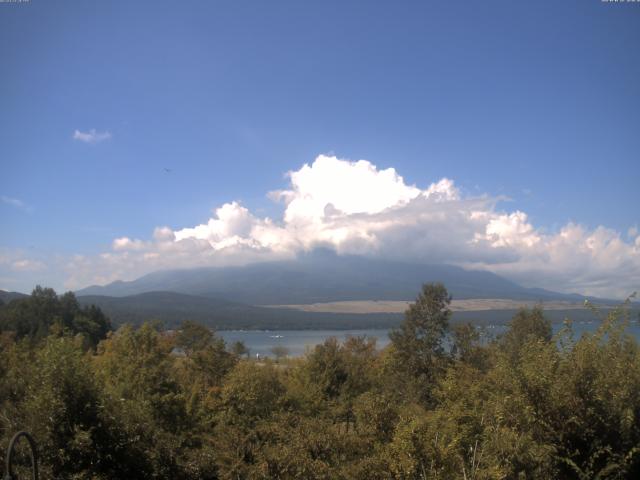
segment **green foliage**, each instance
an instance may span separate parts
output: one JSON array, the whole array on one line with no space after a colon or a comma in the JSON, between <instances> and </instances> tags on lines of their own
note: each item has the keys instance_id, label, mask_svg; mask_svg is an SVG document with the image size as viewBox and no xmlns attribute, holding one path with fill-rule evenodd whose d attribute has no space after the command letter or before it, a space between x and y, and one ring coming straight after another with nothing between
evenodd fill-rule
<instances>
[{"instance_id":1,"label":"green foliage","mask_svg":"<svg viewBox=\"0 0 640 480\"><path fill-rule=\"evenodd\" d=\"M111 323L101 310L95 306L81 307L73 293L68 292L59 297L53 289L37 286L29 297L12 300L9 304L0 309L0 331L11 331L17 339L27 338L33 341L39 341L51 333L75 335L79 334L83 336L88 346L95 347L100 340L104 339L106 335L111 329Z\"/></svg>"},{"instance_id":2,"label":"green foliage","mask_svg":"<svg viewBox=\"0 0 640 480\"><path fill-rule=\"evenodd\" d=\"M448 331L450 297L442 285L425 285L415 304L408 309L403 327L392 333L392 343L380 352L371 338L353 337L341 343L332 337L303 356L280 362L244 360L242 344L227 348L223 340L203 326L186 321L178 332L167 332L150 323L137 328L128 325L108 334L95 349L87 347L90 329L81 320L92 313L79 308L71 293L58 298L52 290L38 289L28 302L6 305L11 314L0 337L0 440L5 446L13 432L22 429L31 431L39 442L44 478L77 479L141 478L216 479L380 479L414 480L459 478L468 480L557 478L583 480L640 478L640 348L636 340L624 332L629 319L626 307L614 310L593 333L574 339L570 322L555 338L540 308L518 311L504 337L484 345L473 325L459 325ZM443 348L446 333L453 343L450 353Z\"/></svg>"},{"instance_id":3,"label":"green foliage","mask_svg":"<svg viewBox=\"0 0 640 480\"><path fill-rule=\"evenodd\" d=\"M454 326L452 330L453 343L451 351L452 356L462 362L470 365L480 370L486 371L490 367L491 355L490 350L482 346L480 333L476 327L470 324L460 324Z\"/></svg>"},{"instance_id":4,"label":"green foliage","mask_svg":"<svg viewBox=\"0 0 640 480\"><path fill-rule=\"evenodd\" d=\"M245 361L237 364L226 378L222 390L218 412L218 424L215 429L215 446L222 478L249 478L249 472L259 469L257 456L266 436L270 435L270 429L265 427L273 415L282 409L285 396L285 389L276 370L270 363L261 364Z\"/></svg>"},{"instance_id":5,"label":"green foliage","mask_svg":"<svg viewBox=\"0 0 640 480\"><path fill-rule=\"evenodd\" d=\"M175 345L178 347L183 349L188 355L203 350L212 344L214 339L214 334L210 329L192 321L183 322L179 331L175 338Z\"/></svg>"},{"instance_id":6,"label":"green foliage","mask_svg":"<svg viewBox=\"0 0 640 480\"><path fill-rule=\"evenodd\" d=\"M552 329L550 321L545 318L544 313L541 306L537 306L532 309L522 308L518 311L509 324L509 329L504 335L501 340L501 347L513 357L517 356L519 352L526 343L531 340L539 340L545 342L549 342L552 337Z\"/></svg>"},{"instance_id":7,"label":"green foliage","mask_svg":"<svg viewBox=\"0 0 640 480\"><path fill-rule=\"evenodd\" d=\"M94 359L94 371L103 388L105 407L118 422L122 438L130 451L137 452L136 456L143 469L164 477L185 477L181 463L193 425L192 418L188 415L185 396L175 376L174 359L171 353L174 346L172 337L157 331L153 324L146 324L137 329L127 326L122 327L99 345L98 354Z\"/></svg>"},{"instance_id":8,"label":"green foliage","mask_svg":"<svg viewBox=\"0 0 640 480\"><path fill-rule=\"evenodd\" d=\"M244 342L240 341L235 341L231 346L231 352L238 357L242 357L245 356L249 357L250 353L249 349L246 346Z\"/></svg>"},{"instance_id":9,"label":"green foliage","mask_svg":"<svg viewBox=\"0 0 640 480\"><path fill-rule=\"evenodd\" d=\"M32 373L27 380L25 401L23 405L26 420L32 425L34 435L40 439L46 463L50 463L53 475L58 476L69 470L69 467L80 472L87 470L90 466L88 453L93 446L92 431L99 423L99 394L86 358L78 344L71 339L50 337L35 355Z\"/></svg>"},{"instance_id":10,"label":"green foliage","mask_svg":"<svg viewBox=\"0 0 640 480\"><path fill-rule=\"evenodd\" d=\"M449 306L451 298L446 289L441 283L423 285L422 292L405 313L405 319L399 328L390 332L389 336L393 344L395 356L399 370L416 380L421 399L426 403L431 402L432 398L431 392L444 366L445 355L443 341L447 332L451 313Z\"/></svg>"}]
</instances>

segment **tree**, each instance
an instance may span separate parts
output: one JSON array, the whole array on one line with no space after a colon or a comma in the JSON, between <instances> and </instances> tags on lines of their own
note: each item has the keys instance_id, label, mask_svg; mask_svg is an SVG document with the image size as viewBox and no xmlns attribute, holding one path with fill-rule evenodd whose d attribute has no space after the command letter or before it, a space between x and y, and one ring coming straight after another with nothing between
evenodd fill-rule
<instances>
[{"instance_id":1,"label":"tree","mask_svg":"<svg viewBox=\"0 0 640 480\"><path fill-rule=\"evenodd\" d=\"M136 329L126 324L99 345L98 354L94 362L96 377L101 383L105 396L105 408L112 417L118 419L123 430L122 434L123 442L128 450L140 452L136 457L149 466L155 478L180 478L181 460L186 444L182 439L193 427L193 422L187 411L184 394L176 377L174 366L175 358L171 353L174 347L173 338L158 330L150 322ZM152 476L148 473L137 478L147 478Z\"/></svg>"},{"instance_id":2,"label":"tree","mask_svg":"<svg viewBox=\"0 0 640 480\"><path fill-rule=\"evenodd\" d=\"M100 308L94 305L91 305L78 310L74 313L72 321L71 332L83 335L91 347L95 348L100 341L106 338L107 334L112 328L109 318L102 312Z\"/></svg>"},{"instance_id":3,"label":"tree","mask_svg":"<svg viewBox=\"0 0 640 480\"><path fill-rule=\"evenodd\" d=\"M16 339L27 338L35 343L51 333L62 335L82 335L89 347L95 348L99 341L105 338L107 333L111 330L111 322L97 306L81 307L75 296L71 291L59 297L53 289L36 286L29 297L14 300L0 311L0 331L14 331Z\"/></svg>"},{"instance_id":4,"label":"tree","mask_svg":"<svg viewBox=\"0 0 640 480\"><path fill-rule=\"evenodd\" d=\"M231 370L238 360L237 356L227 351L224 340L216 335L208 328L193 322L184 322L180 332L176 337L176 345L182 348L186 355L177 362L178 377L186 396L188 411L197 417L200 424L210 423L213 414L212 409L216 401L225 375Z\"/></svg>"},{"instance_id":5,"label":"tree","mask_svg":"<svg viewBox=\"0 0 640 480\"><path fill-rule=\"evenodd\" d=\"M44 473L51 478L98 478L113 467L115 451L114 444L108 425L110 421L104 414L100 397L102 393L93 375L89 359L76 338L49 336L35 353L28 377L25 398L18 410L23 417L22 427L30 430L37 440L45 469Z\"/></svg>"},{"instance_id":6,"label":"tree","mask_svg":"<svg viewBox=\"0 0 640 480\"><path fill-rule=\"evenodd\" d=\"M276 357L276 361L278 361L282 359L287 357L289 354L289 350L286 346L276 345L271 348L271 353Z\"/></svg>"},{"instance_id":7,"label":"tree","mask_svg":"<svg viewBox=\"0 0 640 480\"><path fill-rule=\"evenodd\" d=\"M489 349L481 347L480 333L474 325L468 323L454 326L452 330L453 336L453 342L451 350L452 356L462 362L470 365L478 369L485 371L489 368Z\"/></svg>"},{"instance_id":8,"label":"tree","mask_svg":"<svg viewBox=\"0 0 640 480\"><path fill-rule=\"evenodd\" d=\"M525 308L521 308L514 316L509 324L509 328L500 341L501 347L514 359L519 353L523 345L528 341L541 341L548 344L552 337L552 327L550 321L545 318L542 307L538 305L531 309Z\"/></svg>"},{"instance_id":9,"label":"tree","mask_svg":"<svg viewBox=\"0 0 640 480\"><path fill-rule=\"evenodd\" d=\"M9 330L15 332L16 339L20 339L26 337L33 341L37 341L47 336L49 332L49 328L60 315L60 304L56 294L53 289L36 286L29 297L14 300L7 305L2 311L2 316L0 320L1 327L3 331Z\"/></svg>"},{"instance_id":10,"label":"tree","mask_svg":"<svg viewBox=\"0 0 640 480\"><path fill-rule=\"evenodd\" d=\"M199 384L206 388L220 384L222 377L234 366L237 359L226 350L226 345L223 339L217 336L211 329L192 321L185 321L175 340L175 345L183 349L188 359L187 369L195 373Z\"/></svg>"},{"instance_id":11,"label":"tree","mask_svg":"<svg viewBox=\"0 0 640 480\"><path fill-rule=\"evenodd\" d=\"M323 399L334 399L340 395L343 386L346 382L348 378L348 372L340 347L338 340L334 337L330 337L322 344L316 345L313 351L308 355L305 367L307 375L307 379L311 387L318 390Z\"/></svg>"},{"instance_id":12,"label":"tree","mask_svg":"<svg viewBox=\"0 0 640 480\"><path fill-rule=\"evenodd\" d=\"M389 336L393 345L398 367L418 381L421 399L429 402L430 391L439 372L444 367L443 363L445 356L443 343L448 327L451 312L449 308L451 297L442 283L430 283L423 285L421 293L405 313L405 319L399 328L391 331Z\"/></svg>"},{"instance_id":13,"label":"tree","mask_svg":"<svg viewBox=\"0 0 640 480\"><path fill-rule=\"evenodd\" d=\"M231 352L238 357L246 356L248 357L250 352L243 341L237 341L232 344L231 348Z\"/></svg>"},{"instance_id":14,"label":"tree","mask_svg":"<svg viewBox=\"0 0 640 480\"><path fill-rule=\"evenodd\" d=\"M179 331L175 339L176 346L182 348L187 355L205 348L211 344L214 339L214 335L211 329L192 321L187 320L183 322Z\"/></svg>"}]
</instances>

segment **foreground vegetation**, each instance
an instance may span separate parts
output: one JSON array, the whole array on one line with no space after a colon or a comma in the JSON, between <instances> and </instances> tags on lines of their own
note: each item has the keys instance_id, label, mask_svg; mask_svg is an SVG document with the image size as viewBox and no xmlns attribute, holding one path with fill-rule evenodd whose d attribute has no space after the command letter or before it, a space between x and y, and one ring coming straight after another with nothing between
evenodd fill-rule
<instances>
[{"instance_id":1,"label":"foreground vegetation","mask_svg":"<svg viewBox=\"0 0 640 480\"><path fill-rule=\"evenodd\" d=\"M111 333L109 321L97 308L80 308L71 293L58 297L49 289L36 289L31 297L0 307L0 444L6 445L11 434L23 428L33 433L39 444L43 478L312 479L527 479L531 478L604 479L640 478L640 351L636 340L624 332L629 319L625 305L607 315L595 333L574 339L569 322L555 338L541 308L522 310L514 317L504 337L483 343L473 325L450 327L449 295L441 284L428 284L407 312L401 326L391 333L391 345L378 352L374 339L354 337L341 344L332 338L299 359L256 362L246 358L241 344L228 347L205 327L187 321L178 332L169 332L150 322L138 328L124 326ZM445 349L446 337L453 345Z\"/></svg>"}]
</instances>

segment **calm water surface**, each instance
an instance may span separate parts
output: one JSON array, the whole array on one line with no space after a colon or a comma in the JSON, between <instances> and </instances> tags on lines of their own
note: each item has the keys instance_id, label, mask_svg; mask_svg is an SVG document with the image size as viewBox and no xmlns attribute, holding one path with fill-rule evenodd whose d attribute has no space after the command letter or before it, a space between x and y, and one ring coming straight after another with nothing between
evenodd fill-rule
<instances>
[{"instance_id":1,"label":"calm water surface","mask_svg":"<svg viewBox=\"0 0 640 480\"><path fill-rule=\"evenodd\" d=\"M228 345L236 341L242 341L249 348L251 356L273 356L271 349L276 346L282 346L287 348L290 356L301 356L309 349L324 342L327 338L334 337L343 342L350 336L363 336L377 338L377 348L383 348L389 343L388 330L384 329L363 329L361 330L283 330L261 331L220 331L216 333L226 340ZM593 332L600 323L592 320L592 322L574 322L573 329L575 338L579 338L584 332ZM485 338L492 338L504 332L506 327L502 325L490 325L483 328L482 333ZM628 327L627 332L633 335L640 341L640 325L635 322ZM563 324L553 324L554 333L561 329Z\"/></svg>"}]
</instances>

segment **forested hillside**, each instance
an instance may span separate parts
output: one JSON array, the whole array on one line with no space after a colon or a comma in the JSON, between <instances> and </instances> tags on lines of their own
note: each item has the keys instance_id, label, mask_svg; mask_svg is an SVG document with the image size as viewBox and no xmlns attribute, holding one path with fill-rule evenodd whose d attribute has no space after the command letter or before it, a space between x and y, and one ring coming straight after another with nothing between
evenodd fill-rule
<instances>
[{"instance_id":1,"label":"forested hillside","mask_svg":"<svg viewBox=\"0 0 640 480\"><path fill-rule=\"evenodd\" d=\"M575 339L569 323L555 338L542 309L521 310L513 317L506 335L484 344L472 325L450 326L449 294L442 284L427 284L391 336L391 345L379 352L374 339L357 337L341 343L331 338L302 358L258 361L247 359L241 345L227 345L208 329L190 321L177 331L163 331L157 324L147 323L138 328L123 326L114 332L100 310L77 306L71 296L56 297L44 288L37 295L1 307L2 316L9 310L14 323L0 322L0 445L4 448L13 432L23 429L32 432L39 445L43 478L145 479L160 478L193 479L552 479L627 479L640 478L640 350L636 340L624 332L629 319L625 304L605 317L594 311L601 324L595 333ZM446 335L453 337L453 349L445 350L443 342Z\"/></svg>"},{"instance_id":2,"label":"forested hillside","mask_svg":"<svg viewBox=\"0 0 640 480\"><path fill-rule=\"evenodd\" d=\"M146 320L152 319L160 321L167 328L177 328L186 319L193 320L218 330L241 329L305 329L388 328L399 325L401 315L393 313L380 313L367 315L317 312L304 312L283 308L269 308L192 295L169 292L148 292L124 297L112 297L96 295L78 297L79 304L87 306L95 305L100 307L112 320L115 325L126 323L140 325Z\"/></svg>"}]
</instances>

